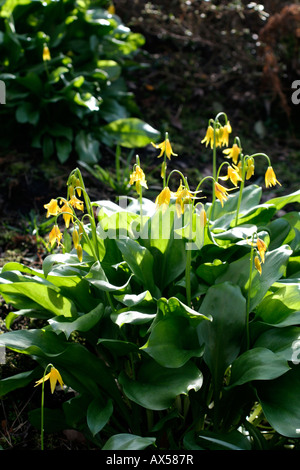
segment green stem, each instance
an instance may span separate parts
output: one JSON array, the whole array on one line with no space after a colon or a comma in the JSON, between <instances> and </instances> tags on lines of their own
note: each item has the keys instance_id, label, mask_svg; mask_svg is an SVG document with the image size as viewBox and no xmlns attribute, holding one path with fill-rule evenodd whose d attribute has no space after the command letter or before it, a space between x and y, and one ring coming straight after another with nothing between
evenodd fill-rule
<instances>
[{"instance_id":1,"label":"green stem","mask_svg":"<svg viewBox=\"0 0 300 470\"><path fill-rule=\"evenodd\" d=\"M121 149L119 143L116 148L115 159L116 174L116 178L119 183L120 180L120 159Z\"/></svg>"},{"instance_id":2,"label":"green stem","mask_svg":"<svg viewBox=\"0 0 300 470\"><path fill-rule=\"evenodd\" d=\"M191 269L191 250L187 250L186 263L185 277L186 283L186 292L187 304L190 308L191 304L191 281L190 277Z\"/></svg>"},{"instance_id":3,"label":"green stem","mask_svg":"<svg viewBox=\"0 0 300 470\"><path fill-rule=\"evenodd\" d=\"M253 245L254 235L252 238L251 248L250 259L249 281L249 285L247 294L246 313L246 347L248 351L250 345L249 328L250 305L251 295L251 290L253 274L253 267L254 249Z\"/></svg>"},{"instance_id":4,"label":"green stem","mask_svg":"<svg viewBox=\"0 0 300 470\"><path fill-rule=\"evenodd\" d=\"M239 195L238 199L236 215L235 222L235 226L237 226L238 222L240 207L242 199L242 196L244 188L245 182L246 166L245 162L247 157L243 158L242 159L242 180L240 186Z\"/></svg>"},{"instance_id":5,"label":"green stem","mask_svg":"<svg viewBox=\"0 0 300 470\"><path fill-rule=\"evenodd\" d=\"M44 378L49 367L52 367L52 364L48 364L45 369L44 371L43 378L42 386L41 401L41 450L44 450L44 382L45 384Z\"/></svg>"}]
</instances>

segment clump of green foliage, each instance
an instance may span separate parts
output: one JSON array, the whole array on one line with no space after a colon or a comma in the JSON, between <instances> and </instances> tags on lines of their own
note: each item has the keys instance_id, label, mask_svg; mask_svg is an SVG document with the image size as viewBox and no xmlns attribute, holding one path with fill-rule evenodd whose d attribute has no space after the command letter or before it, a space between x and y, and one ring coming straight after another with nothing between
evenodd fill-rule
<instances>
[{"instance_id":1,"label":"clump of green foliage","mask_svg":"<svg viewBox=\"0 0 300 470\"><path fill-rule=\"evenodd\" d=\"M101 157L101 144L131 146L127 139L128 129L139 135L139 140L134 143L138 146L144 146L156 137L157 132L137 117L139 113L133 94L128 91L125 78L125 72L139 66L134 60L134 55L144 43L144 37L131 31L110 8L107 0L91 1L87 0L31 1L27 0L3 1L0 7L0 79L6 84L6 105L1 107L1 125L0 136L2 144L8 147L15 143L18 134L18 141L40 149L46 159L56 155L61 163L67 161L71 154L75 154L79 160L95 164Z\"/></svg>"}]
</instances>

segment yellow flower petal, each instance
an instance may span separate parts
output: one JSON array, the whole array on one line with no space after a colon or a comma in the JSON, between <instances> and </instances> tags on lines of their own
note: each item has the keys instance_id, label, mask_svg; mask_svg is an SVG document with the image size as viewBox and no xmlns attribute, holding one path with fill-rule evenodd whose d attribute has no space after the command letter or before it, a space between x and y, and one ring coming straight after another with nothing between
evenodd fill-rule
<instances>
[{"instance_id":1,"label":"yellow flower petal","mask_svg":"<svg viewBox=\"0 0 300 470\"><path fill-rule=\"evenodd\" d=\"M51 201L47 204L43 205L45 206L43 207L47 209L47 213L46 217L48 218L50 216L55 216L59 214L60 210L56 199L51 199Z\"/></svg>"},{"instance_id":2,"label":"yellow flower petal","mask_svg":"<svg viewBox=\"0 0 300 470\"><path fill-rule=\"evenodd\" d=\"M267 188L274 186L277 184L281 185L277 179L274 171L272 167L273 166L269 166L265 174L265 184Z\"/></svg>"},{"instance_id":3,"label":"yellow flower petal","mask_svg":"<svg viewBox=\"0 0 300 470\"><path fill-rule=\"evenodd\" d=\"M234 164L237 164L239 155L242 149L240 149L238 145L235 142L232 147L233 148L228 148L230 149L223 150L223 152L226 156L226 158L232 158Z\"/></svg>"},{"instance_id":4,"label":"yellow flower petal","mask_svg":"<svg viewBox=\"0 0 300 470\"><path fill-rule=\"evenodd\" d=\"M215 194L216 196L220 201L223 208L223 201L226 201L228 198L228 193L226 188L219 184L220 183L215 182Z\"/></svg>"},{"instance_id":5,"label":"yellow flower petal","mask_svg":"<svg viewBox=\"0 0 300 470\"><path fill-rule=\"evenodd\" d=\"M158 158L162 157L164 154L165 152L166 154L166 155L169 160L171 159L171 155L175 156L179 156L173 152L170 142L168 138L166 138L166 140L159 144L154 144L152 141L151 143L154 147L161 150L160 155L159 153Z\"/></svg>"}]
</instances>

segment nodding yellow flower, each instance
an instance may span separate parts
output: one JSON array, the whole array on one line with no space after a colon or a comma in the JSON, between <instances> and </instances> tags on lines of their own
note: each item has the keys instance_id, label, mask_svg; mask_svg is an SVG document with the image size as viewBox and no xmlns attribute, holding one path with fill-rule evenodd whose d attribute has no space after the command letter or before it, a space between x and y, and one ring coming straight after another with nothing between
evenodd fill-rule
<instances>
[{"instance_id":1,"label":"nodding yellow flower","mask_svg":"<svg viewBox=\"0 0 300 470\"><path fill-rule=\"evenodd\" d=\"M37 381L36 382L35 386L37 386L49 379L50 381L51 392L53 395L56 385L56 384L58 381L62 388L64 384L61 376L59 372L55 367L51 366L51 369L49 373L44 376L44 377Z\"/></svg>"},{"instance_id":2,"label":"nodding yellow flower","mask_svg":"<svg viewBox=\"0 0 300 470\"><path fill-rule=\"evenodd\" d=\"M255 267L261 276L262 273L262 270L261 263L258 256L256 256L254 260Z\"/></svg>"},{"instance_id":3,"label":"nodding yellow flower","mask_svg":"<svg viewBox=\"0 0 300 470\"><path fill-rule=\"evenodd\" d=\"M78 231L75 229L74 228L72 235L73 242L75 249L76 249L79 243L79 239L80 241Z\"/></svg>"},{"instance_id":4,"label":"nodding yellow flower","mask_svg":"<svg viewBox=\"0 0 300 470\"><path fill-rule=\"evenodd\" d=\"M129 180L130 185L136 184L136 189L139 194L140 194L141 190L141 186L146 187L144 188L148 189L147 183L145 177L145 175L143 171L140 167L139 165L135 165L133 173L130 176L130 182Z\"/></svg>"},{"instance_id":5,"label":"nodding yellow flower","mask_svg":"<svg viewBox=\"0 0 300 470\"><path fill-rule=\"evenodd\" d=\"M67 229L69 226L71 220L73 223L73 214L72 210L68 204L69 203L65 203L62 208L61 211L63 215L64 221Z\"/></svg>"},{"instance_id":6,"label":"nodding yellow flower","mask_svg":"<svg viewBox=\"0 0 300 470\"><path fill-rule=\"evenodd\" d=\"M263 264L265 261L265 253L267 248L265 243L262 239L258 238L256 244L258 251L260 255L261 261Z\"/></svg>"},{"instance_id":7,"label":"nodding yellow flower","mask_svg":"<svg viewBox=\"0 0 300 470\"><path fill-rule=\"evenodd\" d=\"M80 200L74 195L73 194L69 201L69 204L73 207L79 210L83 211L83 201Z\"/></svg>"},{"instance_id":8,"label":"nodding yellow flower","mask_svg":"<svg viewBox=\"0 0 300 470\"><path fill-rule=\"evenodd\" d=\"M62 234L60 231L59 227L56 225L54 225L49 235L49 237L50 245L52 246L57 242L59 246L61 244Z\"/></svg>"},{"instance_id":9,"label":"nodding yellow flower","mask_svg":"<svg viewBox=\"0 0 300 470\"><path fill-rule=\"evenodd\" d=\"M276 176L272 166L269 166L265 174L265 184L267 188L271 187L272 185L275 186L276 184L276 183L280 185L281 186L280 182L276 179Z\"/></svg>"},{"instance_id":10,"label":"nodding yellow flower","mask_svg":"<svg viewBox=\"0 0 300 470\"><path fill-rule=\"evenodd\" d=\"M219 184L220 183L215 182L215 194L216 196L220 201L223 208L223 201L226 201L228 198L228 193L226 188Z\"/></svg>"},{"instance_id":11,"label":"nodding yellow flower","mask_svg":"<svg viewBox=\"0 0 300 470\"><path fill-rule=\"evenodd\" d=\"M115 8L113 4L111 5L107 8L107 11L111 14L115 14Z\"/></svg>"},{"instance_id":12,"label":"nodding yellow flower","mask_svg":"<svg viewBox=\"0 0 300 470\"><path fill-rule=\"evenodd\" d=\"M171 155L175 156L179 156L173 152L170 142L168 138L166 138L163 142L159 144L154 144L152 141L151 143L154 147L160 149L161 151L157 158L158 158L162 157L166 152L166 155L169 160L171 159Z\"/></svg>"},{"instance_id":13,"label":"nodding yellow flower","mask_svg":"<svg viewBox=\"0 0 300 470\"><path fill-rule=\"evenodd\" d=\"M237 187L238 181L242 181L242 179L240 173L239 168L233 164L232 166L228 166L227 175L228 176L220 177L220 179L225 180L226 180L230 179L232 183Z\"/></svg>"},{"instance_id":14,"label":"nodding yellow flower","mask_svg":"<svg viewBox=\"0 0 300 470\"><path fill-rule=\"evenodd\" d=\"M207 147L209 144L211 149L213 148L214 140L214 130L212 126L210 124L207 129L206 134L204 138L201 142L201 143L205 143L206 147Z\"/></svg>"},{"instance_id":15,"label":"nodding yellow flower","mask_svg":"<svg viewBox=\"0 0 300 470\"><path fill-rule=\"evenodd\" d=\"M221 127L222 131L219 136L219 141L221 146L228 146L229 136L229 135L232 131L232 129L229 121L227 121L227 122L222 128Z\"/></svg>"},{"instance_id":16,"label":"nodding yellow flower","mask_svg":"<svg viewBox=\"0 0 300 470\"><path fill-rule=\"evenodd\" d=\"M83 252L82 248L80 244L78 244L76 249L78 258L80 262L82 262L83 256Z\"/></svg>"},{"instance_id":17,"label":"nodding yellow flower","mask_svg":"<svg viewBox=\"0 0 300 470\"><path fill-rule=\"evenodd\" d=\"M254 173L255 167L254 162L254 158L250 157L247 160L246 177L247 180L249 180L252 176Z\"/></svg>"},{"instance_id":18,"label":"nodding yellow flower","mask_svg":"<svg viewBox=\"0 0 300 470\"><path fill-rule=\"evenodd\" d=\"M169 205L172 194L168 186L166 186L157 197L155 202L157 207L163 206L163 212L166 210L168 205Z\"/></svg>"},{"instance_id":19,"label":"nodding yellow flower","mask_svg":"<svg viewBox=\"0 0 300 470\"><path fill-rule=\"evenodd\" d=\"M43 61L47 61L51 60L51 56L50 51L47 45L44 45L43 50L43 57L42 55Z\"/></svg>"},{"instance_id":20,"label":"nodding yellow flower","mask_svg":"<svg viewBox=\"0 0 300 470\"><path fill-rule=\"evenodd\" d=\"M76 190L79 197L81 196L81 193L82 189L80 183L80 181L77 177L76 182Z\"/></svg>"},{"instance_id":21,"label":"nodding yellow flower","mask_svg":"<svg viewBox=\"0 0 300 470\"><path fill-rule=\"evenodd\" d=\"M186 187L183 187L181 183L178 189L174 194L176 198L175 205L178 217L180 217L184 212L184 205L187 203L191 202L191 200L195 197L193 193L189 191Z\"/></svg>"},{"instance_id":22,"label":"nodding yellow flower","mask_svg":"<svg viewBox=\"0 0 300 470\"><path fill-rule=\"evenodd\" d=\"M234 164L237 164L238 160L238 158L242 149L240 149L238 145L235 142L232 147L233 148L231 148L224 150L223 151L223 152L226 156L226 158L232 158Z\"/></svg>"},{"instance_id":23,"label":"nodding yellow flower","mask_svg":"<svg viewBox=\"0 0 300 470\"><path fill-rule=\"evenodd\" d=\"M43 205L45 206L43 207L47 209L47 213L46 217L48 218L50 216L55 216L59 214L60 213L60 209L59 207L56 199L51 199L51 201L47 204Z\"/></svg>"}]
</instances>

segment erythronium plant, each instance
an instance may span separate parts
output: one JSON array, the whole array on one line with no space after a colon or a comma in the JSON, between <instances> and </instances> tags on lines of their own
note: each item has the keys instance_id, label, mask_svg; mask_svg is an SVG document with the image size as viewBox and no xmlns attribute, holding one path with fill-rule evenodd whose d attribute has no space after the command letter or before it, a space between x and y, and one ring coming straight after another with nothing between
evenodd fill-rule
<instances>
[{"instance_id":1,"label":"erythronium plant","mask_svg":"<svg viewBox=\"0 0 300 470\"><path fill-rule=\"evenodd\" d=\"M229 145L232 129L225 112L210 120L204 143L210 146L213 154L213 175L204 177L195 188L191 188L184 174L176 169L168 173L166 162L175 156L168 135L157 147L162 158L162 187L154 202L147 198L147 173L137 155L130 177L130 184L138 196L120 198L119 202L90 200L79 169L72 170L67 183L67 197L58 197L45 205L46 215L53 218L53 228L48 236L53 252L46 257L41 271L16 262L7 263L0 273L0 293L15 310L6 317L7 332L0 336L0 345L35 358L36 369L0 380L0 395L4 396L16 388L31 387L34 380L39 379L49 363L60 373L66 395L57 411L57 422L51 418L51 429L73 428L80 431L96 446L104 450L131 449L265 449L281 447L288 443L298 447L300 424L300 406L298 396L300 377L299 359L300 309L299 291L300 255L300 221L298 212L279 213L288 203L299 204L300 191L261 202L262 188L247 181L254 175L256 157L265 158L267 166L265 181L267 187L278 183L269 157L264 154L245 155L238 137ZM23 316L42 321L43 327L17 330L17 321ZM209 203L203 196L208 184L212 186L212 199ZM39 409L28 413L32 424L38 423ZM49 425L45 408L45 432Z\"/></svg>"}]
</instances>

